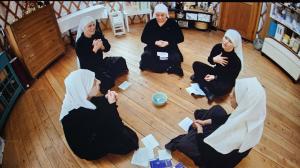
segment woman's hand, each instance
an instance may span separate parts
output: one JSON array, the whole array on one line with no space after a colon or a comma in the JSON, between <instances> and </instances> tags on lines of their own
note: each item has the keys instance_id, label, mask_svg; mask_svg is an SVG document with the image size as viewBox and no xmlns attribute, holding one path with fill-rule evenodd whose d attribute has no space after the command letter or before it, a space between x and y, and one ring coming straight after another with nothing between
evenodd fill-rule
<instances>
[{"instance_id":1,"label":"woman's hand","mask_svg":"<svg viewBox=\"0 0 300 168\"><path fill-rule=\"evenodd\" d=\"M213 61L216 63L223 65L221 66L226 66L228 63L227 59L228 61L228 57L222 57L222 53L218 55L214 57L213 56Z\"/></svg>"},{"instance_id":2,"label":"woman's hand","mask_svg":"<svg viewBox=\"0 0 300 168\"><path fill-rule=\"evenodd\" d=\"M192 126L197 129L197 133L203 133L203 128L199 123L193 122Z\"/></svg>"},{"instance_id":3,"label":"woman's hand","mask_svg":"<svg viewBox=\"0 0 300 168\"><path fill-rule=\"evenodd\" d=\"M162 39L162 47L165 47L169 45L168 41L163 41Z\"/></svg>"},{"instance_id":4,"label":"woman's hand","mask_svg":"<svg viewBox=\"0 0 300 168\"><path fill-rule=\"evenodd\" d=\"M105 48L101 39L96 39L95 41L94 39L92 46L93 44L93 50L95 54L99 49L104 50Z\"/></svg>"},{"instance_id":5,"label":"woman's hand","mask_svg":"<svg viewBox=\"0 0 300 168\"><path fill-rule=\"evenodd\" d=\"M165 47L170 44L166 41L160 40L159 40L155 42L155 46L156 45L160 47Z\"/></svg>"},{"instance_id":6,"label":"woman's hand","mask_svg":"<svg viewBox=\"0 0 300 168\"><path fill-rule=\"evenodd\" d=\"M112 104L116 102L117 100L117 98L118 94L114 91L112 91L108 90L107 94L105 96L106 99L108 100L109 104Z\"/></svg>"},{"instance_id":7,"label":"woman's hand","mask_svg":"<svg viewBox=\"0 0 300 168\"><path fill-rule=\"evenodd\" d=\"M209 82L215 79L217 77L214 75L207 74L204 78L204 80L208 81Z\"/></svg>"},{"instance_id":8,"label":"woman's hand","mask_svg":"<svg viewBox=\"0 0 300 168\"><path fill-rule=\"evenodd\" d=\"M202 126L206 125L211 124L212 120L211 119L208 119L204 120L194 120L194 123L197 123L201 125Z\"/></svg>"}]
</instances>

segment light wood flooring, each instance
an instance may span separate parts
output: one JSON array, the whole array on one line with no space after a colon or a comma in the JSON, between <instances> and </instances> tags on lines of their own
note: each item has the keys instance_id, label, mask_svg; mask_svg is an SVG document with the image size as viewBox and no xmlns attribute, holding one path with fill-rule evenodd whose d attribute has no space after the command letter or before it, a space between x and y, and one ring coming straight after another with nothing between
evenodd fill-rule
<instances>
[{"instance_id":1,"label":"light wood flooring","mask_svg":"<svg viewBox=\"0 0 300 168\"><path fill-rule=\"evenodd\" d=\"M138 133L139 139L152 133L159 142L161 149L171 139L184 132L177 123L186 117L193 119L193 113L196 109L212 107L207 102L206 98L195 98L189 95L185 89L191 82L189 78L193 73L191 65L195 61L207 62L207 58L214 44L220 42L225 32L219 31L206 32L188 29L183 29L185 41L179 45L184 57L184 61L182 65L184 72L183 78L173 75L142 72L139 69L140 56L145 45L141 43L140 38L144 23L131 25L131 32L122 37L115 37L110 29L104 31L112 47L106 56L123 56L126 60L130 73L117 79L116 86L126 80L133 84L123 92L116 87L112 88L119 93L118 110L125 124L134 129ZM69 148L66 142L59 118L60 110L65 91L64 78L72 71L76 69L75 52L73 48L68 46L65 54L51 65L18 100L6 124L4 137L6 141L3 163L3 167L9 168L13 167L30 168L37 167L50 168L71 167L80 168L125 168L138 167L130 164L133 152L124 156L110 155L96 161L90 161L82 160L75 156ZM255 50L252 44L248 42L243 42L243 46L245 67L239 78L256 76L265 87L267 95L267 114L263 136L260 142L238 166L240 168L283 168L295 168L300 167L300 88L299 84L294 84L288 76L275 64ZM151 101L151 95L156 91L164 91L169 97L167 105L161 108L155 107ZM190 160L179 152L172 153L174 163L181 161L188 167L196 167ZM228 110L232 110L227 99L221 104ZM140 141L140 147L144 146Z\"/></svg>"}]
</instances>

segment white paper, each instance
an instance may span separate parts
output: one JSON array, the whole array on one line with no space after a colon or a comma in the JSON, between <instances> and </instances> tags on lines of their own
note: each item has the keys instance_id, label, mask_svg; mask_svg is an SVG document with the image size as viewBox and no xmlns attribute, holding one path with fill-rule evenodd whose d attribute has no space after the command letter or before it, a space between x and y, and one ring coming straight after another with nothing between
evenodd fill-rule
<instances>
[{"instance_id":1,"label":"white paper","mask_svg":"<svg viewBox=\"0 0 300 168\"><path fill-rule=\"evenodd\" d=\"M205 96L205 94L200 88L198 83L192 83L190 87L186 88L186 90L190 95L193 94L200 96Z\"/></svg>"},{"instance_id":2,"label":"white paper","mask_svg":"<svg viewBox=\"0 0 300 168\"><path fill-rule=\"evenodd\" d=\"M161 57L165 57L168 58L168 53L166 52L157 52L157 56Z\"/></svg>"},{"instance_id":3,"label":"white paper","mask_svg":"<svg viewBox=\"0 0 300 168\"><path fill-rule=\"evenodd\" d=\"M183 130L188 131L188 130L190 126L193 122L190 118L187 117L180 122L178 124Z\"/></svg>"},{"instance_id":4,"label":"white paper","mask_svg":"<svg viewBox=\"0 0 300 168\"><path fill-rule=\"evenodd\" d=\"M131 164L147 167L149 163L149 159L150 160L154 159L154 154L152 148L151 150L147 148L139 148L138 150L134 152L131 162Z\"/></svg>"},{"instance_id":5,"label":"white paper","mask_svg":"<svg viewBox=\"0 0 300 168\"><path fill-rule=\"evenodd\" d=\"M165 149L161 150L158 150L159 160L173 159L172 158L172 157L170 153L170 152Z\"/></svg>"},{"instance_id":6,"label":"white paper","mask_svg":"<svg viewBox=\"0 0 300 168\"><path fill-rule=\"evenodd\" d=\"M132 84L127 81L125 81L117 87L121 88L119 89L125 90Z\"/></svg>"},{"instance_id":7,"label":"white paper","mask_svg":"<svg viewBox=\"0 0 300 168\"><path fill-rule=\"evenodd\" d=\"M166 52L157 52L157 56L161 57L160 58L160 60L168 60L168 53Z\"/></svg>"},{"instance_id":8,"label":"white paper","mask_svg":"<svg viewBox=\"0 0 300 168\"><path fill-rule=\"evenodd\" d=\"M145 146L145 147L149 149L153 149L158 146L159 146L159 144L155 138L152 134L150 134L145 137L141 139L141 140Z\"/></svg>"},{"instance_id":9,"label":"white paper","mask_svg":"<svg viewBox=\"0 0 300 168\"><path fill-rule=\"evenodd\" d=\"M192 87L188 87L187 89L186 87L186 91L191 95L193 92L194 94L194 89Z\"/></svg>"},{"instance_id":10,"label":"white paper","mask_svg":"<svg viewBox=\"0 0 300 168\"><path fill-rule=\"evenodd\" d=\"M205 96L205 94L200 88L199 84L197 83L192 83L191 86L194 90L196 92L194 94L198 95L202 95Z\"/></svg>"}]
</instances>

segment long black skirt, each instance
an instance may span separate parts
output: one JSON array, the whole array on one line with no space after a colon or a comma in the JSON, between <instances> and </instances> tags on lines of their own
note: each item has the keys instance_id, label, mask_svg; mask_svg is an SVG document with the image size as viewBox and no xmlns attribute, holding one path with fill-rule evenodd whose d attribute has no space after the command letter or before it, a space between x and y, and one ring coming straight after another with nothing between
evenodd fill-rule
<instances>
[{"instance_id":1,"label":"long black skirt","mask_svg":"<svg viewBox=\"0 0 300 168\"><path fill-rule=\"evenodd\" d=\"M104 95L107 91L107 90L111 89L114 85L116 78L128 72L128 68L126 62L126 60L122 57L105 57L103 60L103 67L100 67L94 71L97 79L101 80L100 92L101 91Z\"/></svg>"},{"instance_id":2,"label":"long black skirt","mask_svg":"<svg viewBox=\"0 0 300 168\"><path fill-rule=\"evenodd\" d=\"M208 74L212 75L216 75L217 73L214 68L208 65L197 61L193 63L194 77L194 79L193 80L198 83L203 90L203 87L207 87L208 90L217 97L223 96L230 93L232 89L234 86L234 82L226 81L222 80L222 78L218 78L214 80L207 82L209 81L204 80L204 77Z\"/></svg>"},{"instance_id":3,"label":"long black skirt","mask_svg":"<svg viewBox=\"0 0 300 168\"><path fill-rule=\"evenodd\" d=\"M167 51L169 56L168 60L160 60L158 56L157 55L157 51L153 49L147 48L145 48L143 54L141 55L140 68L142 70L146 70L151 71L157 73L162 73L166 72L176 74L180 76L183 76L183 72L181 66L182 54L174 50L171 50Z\"/></svg>"}]
</instances>

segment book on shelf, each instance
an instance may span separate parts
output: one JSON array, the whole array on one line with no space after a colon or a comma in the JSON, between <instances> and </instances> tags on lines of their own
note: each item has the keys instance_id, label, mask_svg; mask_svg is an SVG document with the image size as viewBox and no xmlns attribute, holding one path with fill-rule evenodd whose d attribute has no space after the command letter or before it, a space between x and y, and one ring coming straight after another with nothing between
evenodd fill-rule
<instances>
[{"instance_id":1,"label":"book on shelf","mask_svg":"<svg viewBox=\"0 0 300 168\"><path fill-rule=\"evenodd\" d=\"M268 34L270 37L274 37L276 32L277 26L277 25L276 21L272 20L271 20Z\"/></svg>"},{"instance_id":2,"label":"book on shelf","mask_svg":"<svg viewBox=\"0 0 300 168\"><path fill-rule=\"evenodd\" d=\"M277 26L275 36L274 38L279 41L282 41L283 36L285 31L285 27L283 25L279 24L277 24Z\"/></svg>"}]
</instances>

